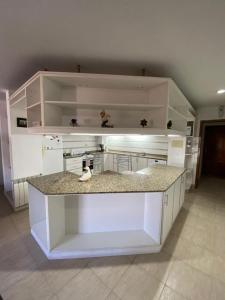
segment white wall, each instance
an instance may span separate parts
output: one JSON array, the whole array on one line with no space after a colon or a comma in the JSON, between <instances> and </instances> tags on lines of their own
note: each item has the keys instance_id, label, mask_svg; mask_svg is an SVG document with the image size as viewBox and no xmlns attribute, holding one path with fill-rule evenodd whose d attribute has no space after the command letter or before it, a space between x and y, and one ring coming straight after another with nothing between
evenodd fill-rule
<instances>
[{"instance_id":1,"label":"white wall","mask_svg":"<svg viewBox=\"0 0 225 300\"><path fill-rule=\"evenodd\" d=\"M99 149L98 144L99 142L98 137L94 136L83 136L67 135L63 135L62 137L63 151L66 152L77 153L81 153L87 151L94 151L98 149Z\"/></svg>"},{"instance_id":2,"label":"white wall","mask_svg":"<svg viewBox=\"0 0 225 300\"><path fill-rule=\"evenodd\" d=\"M132 136L110 136L106 137L106 143L108 150L126 151L144 153L159 155L167 155L168 147L168 138L165 136L150 136L140 135L134 136L130 135Z\"/></svg>"},{"instance_id":3,"label":"white wall","mask_svg":"<svg viewBox=\"0 0 225 300\"><path fill-rule=\"evenodd\" d=\"M200 125L200 121L205 120L211 120L224 119L225 117L225 110L224 108L224 112L223 116L219 117L219 106L212 106L208 107L202 107L198 108L196 112L197 112L197 122L196 135L199 136Z\"/></svg>"}]
</instances>

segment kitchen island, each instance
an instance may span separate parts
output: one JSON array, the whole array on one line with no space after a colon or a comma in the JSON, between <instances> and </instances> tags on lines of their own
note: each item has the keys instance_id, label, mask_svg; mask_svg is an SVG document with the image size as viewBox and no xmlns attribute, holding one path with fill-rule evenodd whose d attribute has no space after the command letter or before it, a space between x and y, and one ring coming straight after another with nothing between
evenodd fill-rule
<instances>
[{"instance_id":1,"label":"kitchen island","mask_svg":"<svg viewBox=\"0 0 225 300\"><path fill-rule=\"evenodd\" d=\"M185 183L185 170L181 168L159 165L150 168L144 169L135 173L123 174L112 172L104 172L98 175L94 175L88 182L79 182L79 176L69 172L63 172L29 179L29 209L31 233L46 255L50 259L70 258L147 253L159 252L184 201Z\"/></svg>"}]
</instances>

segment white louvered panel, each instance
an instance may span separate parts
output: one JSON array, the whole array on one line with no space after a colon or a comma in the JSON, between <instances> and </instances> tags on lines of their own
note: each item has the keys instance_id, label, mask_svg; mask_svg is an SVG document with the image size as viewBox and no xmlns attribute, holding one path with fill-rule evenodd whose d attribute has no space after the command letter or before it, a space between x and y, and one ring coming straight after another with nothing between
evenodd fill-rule
<instances>
[{"instance_id":1,"label":"white louvered panel","mask_svg":"<svg viewBox=\"0 0 225 300\"><path fill-rule=\"evenodd\" d=\"M24 204L27 204L28 202L28 183L26 182L24 182Z\"/></svg>"},{"instance_id":2,"label":"white louvered panel","mask_svg":"<svg viewBox=\"0 0 225 300\"><path fill-rule=\"evenodd\" d=\"M19 203L20 201L20 206L23 206L25 203L24 187L24 182L22 181L23 182L19 182L18 187L19 185L19 196L20 200Z\"/></svg>"},{"instance_id":3,"label":"white louvered panel","mask_svg":"<svg viewBox=\"0 0 225 300\"><path fill-rule=\"evenodd\" d=\"M167 155L168 149L168 138L163 136L164 137L158 136L110 136L106 138L106 144L108 148L108 149L116 151L125 151L145 153L157 155Z\"/></svg>"},{"instance_id":4,"label":"white louvered panel","mask_svg":"<svg viewBox=\"0 0 225 300\"><path fill-rule=\"evenodd\" d=\"M20 205L20 196L19 189L19 185L18 183L14 183L13 185L14 193L14 200L15 208L19 207Z\"/></svg>"},{"instance_id":5,"label":"white louvered panel","mask_svg":"<svg viewBox=\"0 0 225 300\"><path fill-rule=\"evenodd\" d=\"M82 153L88 151L94 151L98 149L98 146L97 137L93 136L66 136L66 135L62 137L63 141L63 148L65 152L78 153Z\"/></svg>"}]
</instances>

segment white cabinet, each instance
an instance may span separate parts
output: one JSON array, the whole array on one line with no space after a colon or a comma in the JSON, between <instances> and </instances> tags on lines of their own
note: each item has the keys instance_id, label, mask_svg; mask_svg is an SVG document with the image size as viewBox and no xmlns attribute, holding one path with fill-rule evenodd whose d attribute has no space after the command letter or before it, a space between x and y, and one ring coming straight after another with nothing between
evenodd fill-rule
<instances>
[{"instance_id":1,"label":"white cabinet","mask_svg":"<svg viewBox=\"0 0 225 300\"><path fill-rule=\"evenodd\" d=\"M78 175L82 175L82 158L80 157L76 158L70 158L64 159L64 170L72 172Z\"/></svg>"},{"instance_id":2,"label":"white cabinet","mask_svg":"<svg viewBox=\"0 0 225 300\"><path fill-rule=\"evenodd\" d=\"M180 204L181 188L181 178L180 176L174 184L174 195L173 212L173 221L175 220L179 212L180 208Z\"/></svg>"},{"instance_id":3,"label":"white cabinet","mask_svg":"<svg viewBox=\"0 0 225 300\"><path fill-rule=\"evenodd\" d=\"M131 159L131 170L134 172L138 171L138 157L136 157L132 156Z\"/></svg>"},{"instance_id":4,"label":"white cabinet","mask_svg":"<svg viewBox=\"0 0 225 300\"><path fill-rule=\"evenodd\" d=\"M114 154L104 154L104 171L116 171L115 161L114 158Z\"/></svg>"},{"instance_id":5,"label":"white cabinet","mask_svg":"<svg viewBox=\"0 0 225 300\"><path fill-rule=\"evenodd\" d=\"M185 191L185 174L182 174L176 181L164 194L164 197L162 207L163 207L162 220L161 242L163 244L180 210L182 206L184 201Z\"/></svg>"},{"instance_id":6,"label":"white cabinet","mask_svg":"<svg viewBox=\"0 0 225 300\"><path fill-rule=\"evenodd\" d=\"M148 167L148 159L143 157L132 157L131 160L132 163L131 164L132 171L135 172L143 169Z\"/></svg>"},{"instance_id":7,"label":"white cabinet","mask_svg":"<svg viewBox=\"0 0 225 300\"><path fill-rule=\"evenodd\" d=\"M115 128L107 128L107 132L116 134L122 131L126 134L133 133L158 134L168 134L167 125L168 120L172 122L172 129L176 135L176 130L184 132L186 129L187 120L191 110L194 110L182 93L171 79L167 78L161 78L126 76L117 75L77 73L45 72L40 71L36 74L11 95L9 101L11 111L22 107L21 111L28 120L29 131L33 133L78 133L106 133L105 128L99 128L99 121L98 114L101 109L112 110L112 117ZM151 119L154 127L144 129L139 127L133 128L134 124L139 124L141 118ZM74 117L74 111L76 111L76 117L79 121L79 127L73 127L69 124Z\"/></svg>"},{"instance_id":8,"label":"white cabinet","mask_svg":"<svg viewBox=\"0 0 225 300\"><path fill-rule=\"evenodd\" d=\"M163 204L162 224L161 239L161 243L165 243L164 242L171 228L173 221L173 210L174 192L174 185L173 185L164 193Z\"/></svg>"},{"instance_id":9,"label":"white cabinet","mask_svg":"<svg viewBox=\"0 0 225 300\"><path fill-rule=\"evenodd\" d=\"M138 157L138 170L141 170L148 167L148 159L143 157Z\"/></svg>"}]
</instances>

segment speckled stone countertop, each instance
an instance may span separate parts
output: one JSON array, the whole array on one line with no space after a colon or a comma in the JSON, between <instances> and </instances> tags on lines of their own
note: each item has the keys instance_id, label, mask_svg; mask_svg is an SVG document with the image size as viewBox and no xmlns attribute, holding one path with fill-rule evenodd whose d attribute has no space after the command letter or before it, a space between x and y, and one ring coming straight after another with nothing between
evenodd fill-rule
<instances>
[{"instance_id":1,"label":"speckled stone countertop","mask_svg":"<svg viewBox=\"0 0 225 300\"><path fill-rule=\"evenodd\" d=\"M107 193L120 193L143 192L161 192L165 191L175 182L177 178L185 172L186 169L174 167L161 165L157 165L150 168L147 168L137 172L129 174L121 174L109 171L107 171L101 174L92 176L90 180L86 182L79 182L79 176L67 171L28 179L28 182L45 195L55 195L78 194Z\"/></svg>"}]
</instances>

